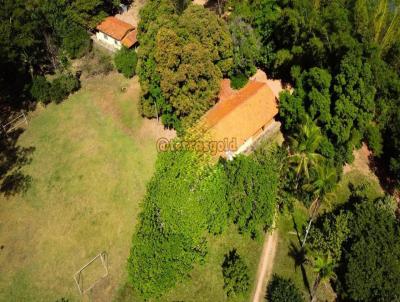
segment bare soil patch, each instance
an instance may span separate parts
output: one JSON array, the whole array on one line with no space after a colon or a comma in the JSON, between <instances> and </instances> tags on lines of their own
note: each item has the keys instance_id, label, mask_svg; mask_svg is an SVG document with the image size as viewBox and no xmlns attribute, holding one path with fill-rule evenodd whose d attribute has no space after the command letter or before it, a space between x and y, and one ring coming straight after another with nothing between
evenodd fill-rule
<instances>
[{"instance_id":1,"label":"bare soil patch","mask_svg":"<svg viewBox=\"0 0 400 302\"><path fill-rule=\"evenodd\" d=\"M354 170L357 170L362 173L366 175L370 175L376 177L370 167L371 167L371 161L370 159L372 155L372 152L370 151L365 143L363 143L361 148L353 151L354 159L353 163L351 164L346 164L343 168L343 173L346 174Z\"/></svg>"},{"instance_id":2,"label":"bare soil patch","mask_svg":"<svg viewBox=\"0 0 400 302\"><path fill-rule=\"evenodd\" d=\"M273 271L273 266L277 248L278 240L278 230L273 230L271 234L266 234L263 248L259 263L257 275L256 280L256 286L252 302L262 302L265 294L266 286Z\"/></svg>"},{"instance_id":3,"label":"bare soil patch","mask_svg":"<svg viewBox=\"0 0 400 302\"><path fill-rule=\"evenodd\" d=\"M127 11L121 14L117 14L115 17L126 22L134 25L137 27L140 18L139 17L139 13L141 8L145 5L146 1L147 0L135 0L130 6Z\"/></svg>"}]
</instances>

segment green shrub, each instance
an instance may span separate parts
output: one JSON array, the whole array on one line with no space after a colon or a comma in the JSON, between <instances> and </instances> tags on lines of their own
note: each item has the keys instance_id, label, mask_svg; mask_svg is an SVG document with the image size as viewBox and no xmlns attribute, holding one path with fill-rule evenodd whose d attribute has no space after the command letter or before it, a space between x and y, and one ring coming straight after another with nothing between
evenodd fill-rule
<instances>
[{"instance_id":1,"label":"green shrub","mask_svg":"<svg viewBox=\"0 0 400 302\"><path fill-rule=\"evenodd\" d=\"M65 99L69 94L79 89L80 88L80 84L79 79L75 76L71 74L64 74L66 75L61 75L52 81L51 86L49 92L49 96L51 101L58 103Z\"/></svg>"},{"instance_id":2,"label":"green shrub","mask_svg":"<svg viewBox=\"0 0 400 302\"><path fill-rule=\"evenodd\" d=\"M85 29L78 25L72 23L66 35L62 41L62 47L68 54L72 59L79 58L83 56L89 49L91 44L91 41L89 36Z\"/></svg>"},{"instance_id":3,"label":"green shrub","mask_svg":"<svg viewBox=\"0 0 400 302\"><path fill-rule=\"evenodd\" d=\"M244 293L249 289L249 271L247 266L243 260L239 255L235 248L225 255L226 256L222 265L222 272L224 280L224 288L227 294L227 296L231 296Z\"/></svg>"},{"instance_id":4,"label":"green shrub","mask_svg":"<svg viewBox=\"0 0 400 302\"><path fill-rule=\"evenodd\" d=\"M231 81L231 84L232 88L237 89L239 89L243 87L247 84L248 80L248 78L243 74L235 74L230 77Z\"/></svg>"},{"instance_id":5,"label":"green shrub","mask_svg":"<svg viewBox=\"0 0 400 302\"><path fill-rule=\"evenodd\" d=\"M45 77L41 76L37 76L35 77L34 77L30 91L31 94L33 98L44 103L48 103L50 100L50 92L51 84L47 81Z\"/></svg>"},{"instance_id":6,"label":"green shrub","mask_svg":"<svg viewBox=\"0 0 400 302\"><path fill-rule=\"evenodd\" d=\"M226 163L225 167L228 181L227 198L230 209L230 216L235 224L237 224L241 232L250 234L252 238L258 237L261 230L266 228L272 225L275 210L279 179L278 166L275 159L272 155L266 154L256 161L251 157L247 157L242 155L235 157L235 159Z\"/></svg>"},{"instance_id":7,"label":"green shrub","mask_svg":"<svg viewBox=\"0 0 400 302\"><path fill-rule=\"evenodd\" d=\"M299 290L295 285L291 279L286 279L277 275L274 275L267 288L266 301L273 302L303 302L304 300Z\"/></svg>"},{"instance_id":8,"label":"green shrub","mask_svg":"<svg viewBox=\"0 0 400 302\"><path fill-rule=\"evenodd\" d=\"M208 164L194 152L176 150L175 152L160 152L156 164L156 171L148 185L139 224L132 241L132 246L128 262L128 274L132 285L141 296L146 299L158 297L171 288L178 282L187 277L195 262L203 259L206 252L206 244L205 235L209 232L216 233L221 232L227 223L227 213L228 209L225 200L226 192L223 167L216 169Z\"/></svg>"},{"instance_id":9,"label":"green shrub","mask_svg":"<svg viewBox=\"0 0 400 302\"><path fill-rule=\"evenodd\" d=\"M137 56L135 51L134 50L130 50L124 47L123 47L115 54L114 61L115 65L118 71L123 74L126 78L130 78L135 75L135 71L137 62Z\"/></svg>"}]
</instances>

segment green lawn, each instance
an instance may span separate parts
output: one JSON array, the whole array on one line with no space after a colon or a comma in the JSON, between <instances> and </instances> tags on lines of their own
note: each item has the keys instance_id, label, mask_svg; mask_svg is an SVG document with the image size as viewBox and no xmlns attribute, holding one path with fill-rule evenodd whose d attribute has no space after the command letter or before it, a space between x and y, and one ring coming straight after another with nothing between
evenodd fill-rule
<instances>
[{"instance_id":1,"label":"green lawn","mask_svg":"<svg viewBox=\"0 0 400 302\"><path fill-rule=\"evenodd\" d=\"M290 256L295 249L299 249L299 241L297 235L296 226L299 233L301 233L301 227L307 222L307 210L299 204L296 204L293 215L286 212L278 216L277 229L278 227L278 247L274 265L273 272L281 276L292 279L296 286L300 289L305 297L309 297L307 282L311 288L314 277L309 267L305 265L304 267L305 271L305 275L301 267L296 266L296 262L294 258Z\"/></svg>"},{"instance_id":2,"label":"green lawn","mask_svg":"<svg viewBox=\"0 0 400 302\"><path fill-rule=\"evenodd\" d=\"M335 199L338 204L343 203L347 201L350 195L350 191L349 186L350 183L356 186L358 185L365 184L367 185L367 194L370 199L374 199L383 195L383 191L376 177L368 174L359 173L356 169L344 175L342 179L339 183L335 193Z\"/></svg>"},{"instance_id":3,"label":"green lawn","mask_svg":"<svg viewBox=\"0 0 400 302\"><path fill-rule=\"evenodd\" d=\"M125 268L133 231L139 209L139 203L145 193L146 185L152 174L156 156L155 142L157 138L149 131L148 136L137 111L139 88L136 78L128 81L119 75L113 73L106 77L99 77L84 81L83 88L59 105L52 104L31 114L29 126L20 138L18 144L25 147L33 147L32 161L21 170L33 179L27 192L7 198L0 196L0 243L2 247L0 254L0 301L54 301L63 297L75 301L80 298L72 276L78 269L99 252L106 251L109 257L109 277L107 282L97 287L93 295L101 296L103 301L110 301L120 283L126 278ZM128 87L123 93L121 87Z\"/></svg>"}]
</instances>

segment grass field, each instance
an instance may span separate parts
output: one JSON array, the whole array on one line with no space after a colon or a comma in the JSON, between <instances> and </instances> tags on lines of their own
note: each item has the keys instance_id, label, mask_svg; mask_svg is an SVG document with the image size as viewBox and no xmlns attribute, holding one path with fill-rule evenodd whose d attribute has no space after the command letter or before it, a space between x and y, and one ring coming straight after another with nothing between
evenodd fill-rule
<instances>
[{"instance_id":1,"label":"grass field","mask_svg":"<svg viewBox=\"0 0 400 302\"><path fill-rule=\"evenodd\" d=\"M1 195L0 226L0 268L0 301L54 301L63 297L75 302L80 298L72 275L83 265L102 250L108 253L110 275L106 282L96 287L93 293L97 300L110 301L120 283L125 279L125 268L133 231L139 209L139 203L145 193L146 183L152 175L156 156L156 132L137 114L137 103L139 95L139 86L136 79L128 80L119 75L113 73L105 77L99 77L83 81L83 88L59 105L52 104L45 108L40 108L31 114L28 128L19 139L19 146L33 147L32 161L21 170L33 179L27 193L6 198ZM85 278L84 285L88 285Z\"/></svg>"}]
</instances>

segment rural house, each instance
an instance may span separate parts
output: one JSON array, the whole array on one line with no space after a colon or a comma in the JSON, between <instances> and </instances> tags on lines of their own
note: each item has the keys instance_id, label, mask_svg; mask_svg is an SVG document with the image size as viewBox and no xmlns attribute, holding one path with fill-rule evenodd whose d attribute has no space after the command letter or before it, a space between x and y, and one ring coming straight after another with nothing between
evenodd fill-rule
<instances>
[{"instance_id":1,"label":"rural house","mask_svg":"<svg viewBox=\"0 0 400 302\"><path fill-rule=\"evenodd\" d=\"M99 31L96 33L96 37L99 42L108 48L112 50L119 50L123 46L130 48L135 47L137 43L137 31L134 26L130 24L118 19L114 17L108 17L100 23L96 28Z\"/></svg>"},{"instance_id":2,"label":"rural house","mask_svg":"<svg viewBox=\"0 0 400 302\"><path fill-rule=\"evenodd\" d=\"M205 132L209 140L215 142L229 142L224 146L224 150L218 149L217 155L223 156L228 158L248 150L256 141L267 133L279 127L279 123L275 122L274 118L278 112L277 99L270 87L265 83L255 80L251 80L245 87L238 91L235 91L230 88L230 81L226 79L221 82L221 88L219 96L219 102L208 111L201 119L201 126Z\"/></svg>"}]
</instances>

